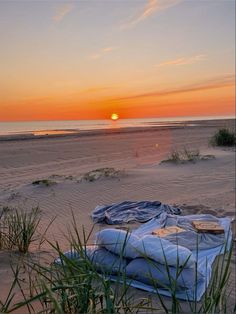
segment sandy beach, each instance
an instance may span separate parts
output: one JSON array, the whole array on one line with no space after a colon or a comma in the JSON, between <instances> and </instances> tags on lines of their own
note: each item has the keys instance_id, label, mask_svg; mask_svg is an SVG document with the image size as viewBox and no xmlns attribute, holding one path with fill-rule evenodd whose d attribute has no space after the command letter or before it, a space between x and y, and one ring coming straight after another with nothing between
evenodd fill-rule
<instances>
[{"instance_id":1,"label":"sandy beach","mask_svg":"<svg viewBox=\"0 0 236 314\"><path fill-rule=\"evenodd\" d=\"M0 207L4 207L29 209L35 206L39 206L42 212L42 226L46 225L50 220L56 217L47 234L49 240L57 240L63 249L68 249L64 235L71 221L71 209L81 230L83 225L86 232L90 231L93 225L90 215L93 209L98 205L107 204L128 200L157 200L169 204L176 204L183 209L183 214L209 213L220 217L227 216L235 219L235 150L231 148L222 149L209 146L209 138L221 127L234 127L234 120L213 120L211 121L199 121L189 126L182 125L178 127L148 128L104 131L99 133L77 134L54 137L45 137L23 140L0 141ZM160 163L174 150L184 149L199 150L201 155L214 155L215 158L182 164ZM0 299L6 295L12 276L9 262L10 256L8 252L0 251ZM113 177L100 178L91 182L81 179L85 173L105 166L121 171ZM43 179L52 180L50 186L33 185L32 182ZM231 276L229 289L235 289L234 272ZM49 246L45 243L42 249L45 255L50 252ZM97 229L108 227L100 224L95 226L94 233ZM140 295L146 294L140 291Z\"/></svg>"}]
</instances>

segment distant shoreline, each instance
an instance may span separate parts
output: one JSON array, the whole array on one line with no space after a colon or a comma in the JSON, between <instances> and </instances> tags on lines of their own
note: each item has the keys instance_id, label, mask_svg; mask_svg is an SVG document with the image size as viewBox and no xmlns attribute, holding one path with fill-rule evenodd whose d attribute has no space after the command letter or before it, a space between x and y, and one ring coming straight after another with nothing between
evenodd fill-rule
<instances>
[{"instance_id":1,"label":"distant shoreline","mask_svg":"<svg viewBox=\"0 0 236 314\"><path fill-rule=\"evenodd\" d=\"M65 138L91 136L107 135L129 133L133 133L153 131L159 131L163 130L184 128L189 127L189 128L198 127L223 127L224 122L235 121L235 118L225 118L223 119L196 120L176 121L171 122L166 121L154 122L147 122L145 126L123 126L112 128L106 128L86 130L70 129L61 129L49 130L31 131L23 133L17 133L2 135L0 135L0 141L16 141L35 140L44 139L61 138ZM153 125L158 123L160 125Z\"/></svg>"}]
</instances>

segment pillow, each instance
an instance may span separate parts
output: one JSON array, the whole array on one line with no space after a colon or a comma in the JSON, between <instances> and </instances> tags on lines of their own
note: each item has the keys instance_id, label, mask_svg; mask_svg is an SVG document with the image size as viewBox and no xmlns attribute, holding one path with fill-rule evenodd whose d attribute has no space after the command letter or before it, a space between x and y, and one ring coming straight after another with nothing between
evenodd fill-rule
<instances>
[{"instance_id":1,"label":"pillow","mask_svg":"<svg viewBox=\"0 0 236 314\"><path fill-rule=\"evenodd\" d=\"M119 256L110 252L106 249L97 247L98 248L92 248L88 250L87 248L86 253L89 259L98 271L105 272L111 274L116 274L124 271L125 267L126 267L127 263L126 259Z\"/></svg>"},{"instance_id":2,"label":"pillow","mask_svg":"<svg viewBox=\"0 0 236 314\"><path fill-rule=\"evenodd\" d=\"M139 256L139 254L135 248L135 246L139 240L139 238L134 235L133 234L123 230L109 228L101 231L96 234L96 243L98 246L106 248L109 251L118 255L121 255L127 258L133 259Z\"/></svg>"},{"instance_id":3,"label":"pillow","mask_svg":"<svg viewBox=\"0 0 236 314\"><path fill-rule=\"evenodd\" d=\"M175 267L169 266L167 271L166 265L160 264L153 261L149 261L144 258L136 258L127 265L126 270L126 275L132 278L145 284L151 285L153 286L155 281L157 286L165 288L173 283L172 279L176 281L178 290L183 288L187 289L192 288L195 282L195 268L184 268L176 280L177 269ZM197 273L196 281L200 280L204 276L199 273ZM170 279L168 275L169 270Z\"/></svg>"},{"instance_id":4,"label":"pillow","mask_svg":"<svg viewBox=\"0 0 236 314\"><path fill-rule=\"evenodd\" d=\"M119 272L123 272L127 264L127 263L126 259L120 257L110 252L104 248L96 247L97 246L94 246L90 247L86 247L86 255L87 257L92 263L97 270L103 272L109 272L110 274L114 274ZM71 260L81 261L81 257L78 251L72 250L64 253L63 252L64 256ZM63 264L63 259L59 258L58 257L55 261L56 264L61 265Z\"/></svg>"},{"instance_id":5,"label":"pillow","mask_svg":"<svg viewBox=\"0 0 236 314\"><path fill-rule=\"evenodd\" d=\"M167 264L170 266L178 266L193 267L195 263L195 259L190 250L182 246L173 244L169 241L152 235L147 235L135 243L135 248L140 257L147 257L159 263L163 264Z\"/></svg>"}]
</instances>

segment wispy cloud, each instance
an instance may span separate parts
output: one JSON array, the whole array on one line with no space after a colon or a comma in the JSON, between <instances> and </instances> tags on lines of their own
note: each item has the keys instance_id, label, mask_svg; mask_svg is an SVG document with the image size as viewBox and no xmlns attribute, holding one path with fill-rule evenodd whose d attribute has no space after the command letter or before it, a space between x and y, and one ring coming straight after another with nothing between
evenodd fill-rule
<instances>
[{"instance_id":1,"label":"wispy cloud","mask_svg":"<svg viewBox=\"0 0 236 314\"><path fill-rule=\"evenodd\" d=\"M89 58L94 59L98 59L111 52L117 49L117 47L109 46L107 47L105 47L100 50L100 51L89 56Z\"/></svg>"},{"instance_id":2,"label":"wispy cloud","mask_svg":"<svg viewBox=\"0 0 236 314\"><path fill-rule=\"evenodd\" d=\"M74 5L70 3L68 3L66 4L60 5L57 9L55 15L53 16L53 20L54 22L58 22L62 21L67 14L71 12L71 11L74 7Z\"/></svg>"},{"instance_id":3,"label":"wispy cloud","mask_svg":"<svg viewBox=\"0 0 236 314\"><path fill-rule=\"evenodd\" d=\"M138 16L134 17L129 21L121 26L121 29L131 28L140 22L146 19L155 13L169 8L176 5L182 1L183 0L148 0L148 2L141 12Z\"/></svg>"},{"instance_id":4,"label":"wispy cloud","mask_svg":"<svg viewBox=\"0 0 236 314\"><path fill-rule=\"evenodd\" d=\"M189 65L190 64L198 63L198 62L206 60L206 56L207 57L205 54L201 54L197 55L189 57L181 57L176 59L170 60L165 61L160 63L160 64L155 65L156 67L171 66Z\"/></svg>"},{"instance_id":5,"label":"wispy cloud","mask_svg":"<svg viewBox=\"0 0 236 314\"><path fill-rule=\"evenodd\" d=\"M235 76L232 74L228 74L223 76L210 79L209 80L177 88L163 90L161 91L157 91L146 93L139 94L117 98L116 100L123 100L134 99L150 97L156 97L167 96L177 94L192 92L204 90L207 90L221 88L229 86L234 86L235 84Z\"/></svg>"},{"instance_id":6,"label":"wispy cloud","mask_svg":"<svg viewBox=\"0 0 236 314\"><path fill-rule=\"evenodd\" d=\"M117 48L115 47L106 47L101 50L106 53L106 52L110 52L115 50Z\"/></svg>"}]
</instances>

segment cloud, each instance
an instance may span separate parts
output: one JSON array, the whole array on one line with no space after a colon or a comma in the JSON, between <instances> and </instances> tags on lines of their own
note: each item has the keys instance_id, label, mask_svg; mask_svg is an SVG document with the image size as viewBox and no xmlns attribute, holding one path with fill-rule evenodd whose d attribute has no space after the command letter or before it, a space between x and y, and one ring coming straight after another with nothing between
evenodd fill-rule
<instances>
[{"instance_id":1,"label":"cloud","mask_svg":"<svg viewBox=\"0 0 236 314\"><path fill-rule=\"evenodd\" d=\"M128 22L127 23L122 25L121 28L122 29L130 28L134 26L140 22L146 19L153 14L164 10L176 5L182 1L183 0L148 0L148 2L141 13L137 16L133 18Z\"/></svg>"},{"instance_id":2,"label":"cloud","mask_svg":"<svg viewBox=\"0 0 236 314\"><path fill-rule=\"evenodd\" d=\"M105 47L101 49L98 53L95 53L89 56L90 59L97 59L101 58L105 55L117 49L117 47L113 47L111 46L109 47Z\"/></svg>"},{"instance_id":3,"label":"cloud","mask_svg":"<svg viewBox=\"0 0 236 314\"><path fill-rule=\"evenodd\" d=\"M67 14L73 9L74 5L69 3L61 5L57 8L55 15L53 16L53 20L54 22L58 22L62 21Z\"/></svg>"},{"instance_id":4,"label":"cloud","mask_svg":"<svg viewBox=\"0 0 236 314\"><path fill-rule=\"evenodd\" d=\"M176 88L172 89L168 89L160 91L156 91L148 93L139 94L123 97L121 97L115 100L125 100L142 98L151 97L156 97L167 96L177 94L192 92L206 90L215 89L230 86L234 86L235 84L235 76L232 74L228 74L223 76L215 78L210 79L206 81Z\"/></svg>"},{"instance_id":5,"label":"cloud","mask_svg":"<svg viewBox=\"0 0 236 314\"><path fill-rule=\"evenodd\" d=\"M202 61L206 60L206 55L204 54L201 54L190 57L183 57L172 60L165 61L160 63L161 64L154 65L157 67L170 66L174 66L187 65L196 63Z\"/></svg>"},{"instance_id":6,"label":"cloud","mask_svg":"<svg viewBox=\"0 0 236 314\"><path fill-rule=\"evenodd\" d=\"M104 52L110 52L115 50L117 48L115 47L106 47L101 50Z\"/></svg>"}]
</instances>

